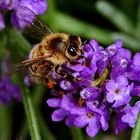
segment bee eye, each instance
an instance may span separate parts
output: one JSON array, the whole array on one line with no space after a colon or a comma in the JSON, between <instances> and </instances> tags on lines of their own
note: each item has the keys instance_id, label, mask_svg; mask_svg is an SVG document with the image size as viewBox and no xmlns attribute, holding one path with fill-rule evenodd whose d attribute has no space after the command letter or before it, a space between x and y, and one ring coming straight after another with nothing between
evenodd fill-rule
<instances>
[{"instance_id":1,"label":"bee eye","mask_svg":"<svg viewBox=\"0 0 140 140\"><path fill-rule=\"evenodd\" d=\"M69 45L68 52L71 56L77 56L77 52L74 46L75 45L71 45L70 47Z\"/></svg>"}]
</instances>

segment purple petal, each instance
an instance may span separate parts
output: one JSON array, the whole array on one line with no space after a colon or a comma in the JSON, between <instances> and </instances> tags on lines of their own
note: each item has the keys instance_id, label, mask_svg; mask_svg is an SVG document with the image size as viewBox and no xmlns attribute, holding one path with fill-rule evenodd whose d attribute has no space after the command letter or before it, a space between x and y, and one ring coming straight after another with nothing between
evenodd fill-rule
<instances>
[{"instance_id":1,"label":"purple petal","mask_svg":"<svg viewBox=\"0 0 140 140\"><path fill-rule=\"evenodd\" d=\"M135 83L132 91L131 96L136 96L140 97L140 85L136 83Z\"/></svg>"},{"instance_id":2,"label":"purple petal","mask_svg":"<svg viewBox=\"0 0 140 140\"><path fill-rule=\"evenodd\" d=\"M116 78L116 81L119 85L119 87L123 87L128 85L128 79L124 76L122 75Z\"/></svg>"},{"instance_id":3,"label":"purple petal","mask_svg":"<svg viewBox=\"0 0 140 140\"><path fill-rule=\"evenodd\" d=\"M87 134L91 137L94 137L98 132L100 128L100 127L99 123L94 121L94 122L91 121L87 127L86 130Z\"/></svg>"},{"instance_id":4,"label":"purple petal","mask_svg":"<svg viewBox=\"0 0 140 140\"><path fill-rule=\"evenodd\" d=\"M89 120L86 116L87 115L85 115L77 117L74 121L74 123L77 127L82 128L88 124Z\"/></svg>"},{"instance_id":5,"label":"purple petal","mask_svg":"<svg viewBox=\"0 0 140 140\"><path fill-rule=\"evenodd\" d=\"M73 90L75 87L75 85L71 82L68 80L62 80L60 83L60 87L65 90Z\"/></svg>"},{"instance_id":6,"label":"purple petal","mask_svg":"<svg viewBox=\"0 0 140 140\"><path fill-rule=\"evenodd\" d=\"M5 27L3 16L0 12L0 31L4 29Z\"/></svg>"},{"instance_id":7,"label":"purple petal","mask_svg":"<svg viewBox=\"0 0 140 140\"><path fill-rule=\"evenodd\" d=\"M116 99L114 99L115 97L115 93L113 93L107 92L106 94L106 98L109 103L114 103L112 102Z\"/></svg>"},{"instance_id":8,"label":"purple petal","mask_svg":"<svg viewBox=\"0 0 140 140\"><path fill-rule=\"evenodd\" d=\"M100 121L103 129L105 132L109 127L109 126L107 122L104 117L105 116L101 116L101 117Z\"/></svg>"},{"instance_id":9,"label":"purple petal","mask_svg":"<svg viewBox=\"0 0 140 140\"><path fill-rule=\"evenodd\" d=\"M138 67L139 67L140 70L140 53L136 53L134 57L133 58L133 64Z\"/></svg>"},{"instance_id":10,"label":"purple petal","mask_svg":"<svg viewBox=\"0 0 140 140\"><path fill-rule=\"evenodd\" d=\"M88 88L84 88L80 93L81 98L88 100L92 100L90 99L94 100L99 96L99 92L97 88L93 87L86 87Z\"/></svg>"},{"instance_id":11,"label":"purple petal","mask_svg":"<svg viewBox=\"0 0 140 140\"><path fill-rule=\"evenodd\" d=\"M106 85L106 89L110 92L114 92L116 88L116 84L114 80L109 80L109 81Z\"/></svg>"},{"instance_id":12,"label":"purple petal","mask_svg":"<svg viewBox=\"0 0 140 140\"><path fill-rule=\"evenodd\" d=\"M49 99L45 102L51 107L55 107L54 108L62 106L61 105L61 103L62 99L60 98L51 98L53 99Z\"/></svg>"},{"instance_id":13,"label":"purple petal","mask_svg":"<svg viewBox=\"0 0 140 140\"><path fill-rule=\"evenodd\" d=\"M20 0L20 6L24 6L28 8L36 14L38 15L39 14L43 14L47 9L47 1L45 0L25 0L27 1L23 0Z\"/></svg>"},{"instance_id":14,"label":"purple petal","mask_svg":"<svg viewBox=\"0 0 140 140\"><path fill-rule=\"evenodd\" d=\"M122 116L122 121L126 123L131 127L134 128L135 126L136 121L138 116L138 112L140 111L140 101L139 101L134 104L136 105L132 107L128 105L122 110L126 113Z\"/></svg>"},{"instance_id":15,"label":"purple petal","mask_svg":"<svg viewBox=\"0 0 140 140\"><path fill-rule=\"evenodd\" d=\"M66 110L62 109L59 109L55 110L52 114L52 120L55 121L61 121L69 114Z\"/></svg>"},{"instance_id":16,"label":"purple petal","mask_svg":"<svg viewBox=\"0 0 140 140\"><path fill-rule=\"evenodd\" d=\"M66 118L65 122L67 126L72 127L74 126L74 119L77 117L74 115L70 115Z\"/></svg>"},{"instance_id":17,"label":"purple petal","mask_svg":"<svg viewBox=\"0 0 140 140\"><path fill-rule=\"evenodd\" d=\"M18 7L20 8L16 9L16 11L12 14L11 21L14 26L21 29L25 27L26 26L31 25L31 24L34 20L36 15L29 9L25 7Z\"/></svg>"}]
</instances>

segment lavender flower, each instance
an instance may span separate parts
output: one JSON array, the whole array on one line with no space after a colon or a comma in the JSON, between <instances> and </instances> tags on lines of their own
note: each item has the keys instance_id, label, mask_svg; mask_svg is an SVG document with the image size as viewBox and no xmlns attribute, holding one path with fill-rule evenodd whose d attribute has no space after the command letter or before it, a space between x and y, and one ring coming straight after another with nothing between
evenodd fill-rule
<instances>
[{"instance_id":1,"label":"lavender flower","mask_svg":"<svg viewBox=\"0 0 140 140\"><path fill-rule=\"evenodd\" d=\"M86 126L86 131L88 135L92 137L96 135L98 132L101 126L105 132L108 128L108 123L105 117L103 112L106 110L103 110L96 108L97 107L93 105L92 102L87 102L87 107L75 108L71 109L71 113L77 115L79 115L75 118L74 123L74 124L80 128L82 128Z\"/></svg>"},{"instance_id":2,"label":"lavender flower","mask_svg":"<svg viewBox=\"0 0 140 140\"><path fill-rule=\"evenodd\" d=\"M129 125L132 129L133 127L134 129L135 125L138 115L139 110L140 112L140 101L138 101L138 103L137 101L133 107L132 107L128 104L123 108L122 108L118 110L117 108L117 116L116 123L115 134L117 134L121 131L119 130L125 130Z\"/></svg>"},{"instance_id":3,"label":"lavender flower","mask_svg":"<svg viewBox=\"0 0 140 140\"><path fill-rule=\"evenodd\" d=\"M18 85L15 85L12 83L10 78L8 74L7 76L8 67L9 63L9 59L8 56L4 56L6 57L2 60L1 66L1 70L0 85L0 103L4 104L5 105L9 104L12 100L13 99L15 99L17 101L21 101L21 98L20 89Z\"/></svg>"},{"instance_id":4,"label":"lavender flower","mask_svg":"<svg viewBox=\"0 0 140 140\"><path fill-rule=\"evenodd\" d=\"M140 53L136 53L134 57L133 58L132 62L130 64L128 71L128 78L131 80L135 81L140 82Z\"/></svg>"},{"instance_id":5,"label":"lavender flower","mask_svg":"<svg viewBox=\"0 0 140 140\"><path fill-rule=\"evenodd\" d=\"M4 11L5 10L12 10L11 22L13 25L14 26L18 28L23 28L27 25L31 24L35 18L36 15L42 14L46 11L47 7L47 3L46 0L19 0L21 1L17 0L9 0L11 1L6 1L0 2L0 12ZM0 13L0 29L2 30L4 27L4 22L3 17Z\"/></svg>"},{"instance_id":6,"label":"lavender flower","mask_svg":"<svg viewBox=\"0 0 140 140\"><path fill-rule=\"evenodd\" d=\"M139 74L137 78L136 76L140 73L140 69L139 60L140 54L138 53L132 58L131 52L127 49L122 48L123 44L122 44L121 40L116 40L116 42L105 49L99 45L99 43L94 39L85 44L81 47L83 52L82 57L71 62L61 65L63 72L68 73L69 77L64 77L59 75L53 70L50 75L52 79L56 80L57 88L52 88L52 96L55 96L55 98L50 99L49 98L47 102L49 106L57 108L52 115L52 121L60 121L65 119L66 125L70 126L76 126L80 128L86 128L86 131L89 136L94 137L98 132L100 128L106 131L109 127L108 123L110 118L111 110L117 112L116 116L116 121L115 134L117 134L121 131L129 127L134 127L137 119L139 107L139 102L136 103L134 107L130 107L130 102L133 96L139 96L140 87ZM74 78L68 78L72 76Z\"/></svg>"},{"instance_id":7,"label":"lavender flower","mask_svg":"<svg viewBox=\"0 0 140 140\"><path fill-rule=\"evenodd\" d=\"M17 101L21 101L20 89L18 85L15 85L11 83L10 78L11 77L5 76L1 78L0 83L0 103L4 104L5 105L9 104L12 99L15 99Z\"/></svg>"},{"instance_id":8,"label":"lavender flower","mask_svg":"<svg viewBox=\"0 0 140 140\"><path fill-rule=\"evenodd\" d=\"M52 116L52 120L55 121L60 121L66 118L66 122L65 120L67 126L72 127L74 125L74 121L75 115L70 114L70 111L72 107L76 107L75 106L73 99L69 97L65 96L61 97L63 98L55 98L47 100L47 104L52 107L57 108L59 108L53 112Z\"/></svg>"},{"instance_id":9,"label":"lavender flower","mask_svg":"<svg viewBox=\"0 0 140 140\"><path fill-rule=\"evenodd\" d=\"M136 127L135 126L136 121L138 116L138 114L140 110L140 101L139 101L134 104L136 105L132 107L128 104L123 110L124 114L122 117L122 122L126 123L132 128Z\"/></svg>"},{"instance_id":10,"label":"lavender flower","mask_svg":"<svg viewBox=\"0 0 140 140\"><path fill-rule=\"evenodd\" d=\"M130 94L133 88L133 84L129 85L128 84L128 79L124 76L120 75L122 76L117 77L116 80L117 81L112 80L108 80L110 81L106 84L107 93L106 94L106 98L109 103L113 103L112 107L116 108L117 107L127 104L130 100L131 98Z\"/></svg>"}]
</instances>

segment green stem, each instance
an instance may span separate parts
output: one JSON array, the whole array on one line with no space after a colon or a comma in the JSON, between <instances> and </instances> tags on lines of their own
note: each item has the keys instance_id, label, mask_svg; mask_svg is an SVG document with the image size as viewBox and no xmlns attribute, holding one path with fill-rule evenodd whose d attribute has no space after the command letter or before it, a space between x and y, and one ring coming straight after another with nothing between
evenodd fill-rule
<instances>
[{"instance_id":1,"label":"green stem","mask_svg":"<svg viewBox=\"0 0 140 140\"><path fill-rule=\"evenodd\" d=\"M3 105L0 105L0 140L6 140L11 139L11 135L12 127L11 128L12 124L11 118L12 116L11 117L11 112L10 109L12 109L8 107L10 106L7 107Z\"/></svg>"},{"instance_id":2,"label":"green stem","mask_svg":"<svg viewBox=\"0 0 140 140\"><path fill-rule=\"evenodd\" d=\"M81 129L80 129L76 127L72 127L74 128L70 128L70 131L72 136L72 140L84 140L84 136L83 135Z\"/></svg>"},{"instance_id":3,"label":"green stem","mask_svg":"<svg viewBox=\"0 0 140 140\"><path fill-rule=\"evenodd\" d=\"M33 102L35 109L36 107L36 114L38 111L44 96L43 97L44 92L43 94L44 88L44 87L45 86L39 85L38 86L37 85L33 91L34 95L32 100L32 104ZM26 139L26 137L28 133L27 127L28 125L27 126L27 121L25 120L23 120L23 125L18 136L19 139Z\"/></svg>"},{"instance_id":4,"label":"green stem","mask_svg":"<svg viewBox=\"0 0 140 140\"><path fill-rule=\"evenodd\" d=\"M109 72L109 68L105 69L105 70L101 76L97 79L93 81L91 85L94 86L94 87L99 85L102 81L106 80L107 76L108 78Z\"/></svg>"},{"instance_id":5,"label":"green stem","mask_svg":"<svg viewBox=\"0 0 140 140\"><path fill-rule=\"evenodd\" d=\"M41 139L38 126L37 121L37 120L33 106L29 91L26 87L22 87L21 89L22 89L23 102L25 111L27 118L27 120L30 132L31 138L33 140L41 140Z\"/></svg>"},{"instance_id":6,"label":"green stem","mask_svg":"<svg viewBox=\"0 0 140 140\"><path fill-rule=\"evenodd\" d=\"M131 139L132 140L139 140L140 138L140 111L139 113L136 125L132 132Z\"/></svg>"},{"instance_id":7,"label":"green stem","mask_svg":"<svg viewBox=\"0 0 140 140\"><path fill-rule=\"evenodd\" d=\"M23 51L28 52L31 48L31 46L29 42L25 39L21 33L21 31L20 33L17 29L13 28L10 28L9 32L10 36L11 38L12 36L12 43L15 43L15 41L18 45L19 43L19 45L22 49ZM13 36L14 34L14 38Z\"/></svg>"}]
</instances>

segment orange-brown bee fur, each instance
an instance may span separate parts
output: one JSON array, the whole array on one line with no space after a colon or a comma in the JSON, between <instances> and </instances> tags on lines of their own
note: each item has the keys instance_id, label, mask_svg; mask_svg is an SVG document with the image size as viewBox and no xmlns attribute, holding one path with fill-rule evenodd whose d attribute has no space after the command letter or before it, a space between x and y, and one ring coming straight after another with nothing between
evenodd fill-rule
<instances>
[{"instance_id":1,"label":"orange-brown bee fur","mask_svg":"<svg viewBox=\"0 0 140 140\"><path fill-rule=\"evenodd\" d=\"M25 28L25 32L27 31L28 34L32 36L42 38L42 41L33 47L29 53L29 59L27 60L22 61L22 63L21 64L16 66L11 72L12 73L15 71L26 68L27 69L32 80L36 82L43 82L47 85L48 82L51 88L55 82L49 75L51 70L55 70L56 72L57 73L64 76L64 75L67 76L63 73L62 75L61 65L65 63L76 59L80 56L81 56L81 45L82 45L80 37L63 33L54 33L43 23L37 18L36 18L32 24L26 27ZM51 82L51 86L50 84Z\"/></svg>"},{"instance_id":2,"label":"orange-brown bee fur","mask_svg":"<svg viewBox=\"0 0 140 140\"><path fill-rule=\"evenodd\" d=\"M78 58L81 54L81 41L80 37L71 35L68 35L64 33L53 33L55 34L50 34L44 37L40 43L38 44L30 51L29 56L29 60L33 60L38 59L37 62L29 66L29 73L31 77L32 80L36 82L41 81L42 81L47 84L47 82L52 80L49 76L49 74L51 70L57 68L55 67L63 64L65 64L64 63Z\"/></svg>"}]
</instances>

